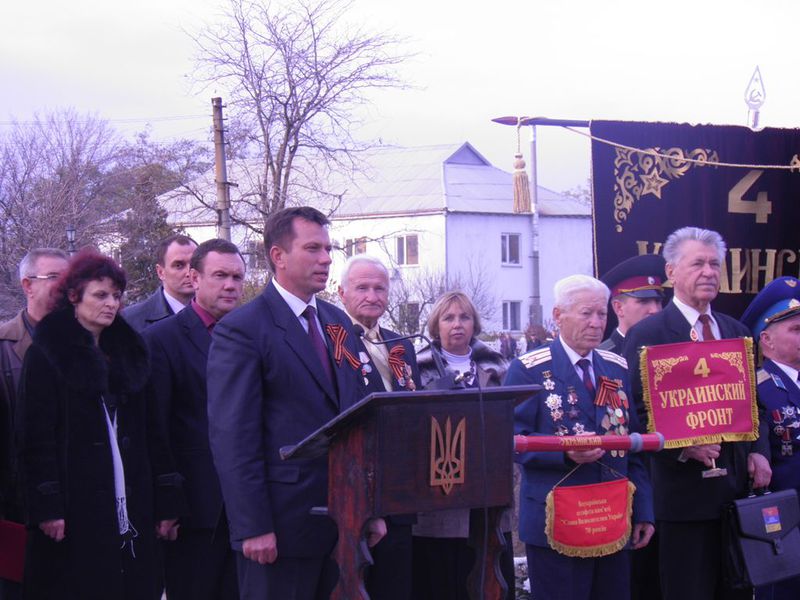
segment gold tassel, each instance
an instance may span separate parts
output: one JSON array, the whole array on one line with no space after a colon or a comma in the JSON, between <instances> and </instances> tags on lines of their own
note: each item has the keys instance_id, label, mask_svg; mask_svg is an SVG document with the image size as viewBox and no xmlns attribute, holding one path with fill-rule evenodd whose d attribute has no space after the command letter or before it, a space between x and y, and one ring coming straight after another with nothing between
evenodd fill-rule
<instances>
[{"instance_id":1,"label":"gold tassel","mask_svg":"<svg viewBox=\"0 0 800 600\"><path fill-rule=\"evenodd\" d=\"M532 207L530 186L528 176L525 169L526 165L521 152L520 133L522 118L519 116L516 129L517 137L517 151L515 155L514 168L512 177L513 193L513 213L528 213L532 212Z\"/></svg>"},{"instance_id":2,"label":"gold tassel","mask_svg":"<svg viewBox=\"0 0 800 600\"><path fill-rule=\"evenodd\" d=\"M527 173L525 169L525 162L522 157L522 154L518 152L515 156L514 167L514 171L512 176L513 188L513 213L531 213L531 198L529 181Z\"/></svg>"}]
</instances>

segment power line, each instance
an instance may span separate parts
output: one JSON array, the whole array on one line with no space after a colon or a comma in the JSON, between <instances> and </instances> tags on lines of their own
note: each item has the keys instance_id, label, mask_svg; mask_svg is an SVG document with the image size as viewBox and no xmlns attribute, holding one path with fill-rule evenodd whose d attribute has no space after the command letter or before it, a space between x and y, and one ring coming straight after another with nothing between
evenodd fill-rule
<instances>
[{"instance_id":1,"label":"power line","mask_svg":"<svg viewBox=\"0 0 800 600\"><path fill-rule=\"evenodd\" d=\"M140 123L147 123L164 122L188 120L199 119L208 119L210 115L206 114L200 115L186 115L140 118L107 119L98 117L97 119L111 123L123 124ZM0 120L0 125L9 125L18 124L29 125L42 121L32 120ZM84 120L70 120L71 123L86 124L90 121ZM65 123L68 121L61 121L59 120L55 123Z\"/></svg>"}]
</instances>

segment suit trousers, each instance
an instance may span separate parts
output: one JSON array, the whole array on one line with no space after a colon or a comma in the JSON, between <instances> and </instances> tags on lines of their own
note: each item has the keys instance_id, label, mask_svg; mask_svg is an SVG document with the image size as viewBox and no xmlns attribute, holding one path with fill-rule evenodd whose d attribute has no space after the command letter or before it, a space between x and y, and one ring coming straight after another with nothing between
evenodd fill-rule
<instances>
[{"instance_id":1,"label":"suit trousers","mask_svg":"<svg viewBox=\"0 0 800 600\"><path fill-rule=\"evenodd\" d=\"M280 557L272 564L261 565L244 557L240 551L236 553L240 600L328 600L338 580L338 568L334 560L329 556L309 558Z\"/></svg>"},{"instance_id":2,"label":"suit trousers","mask_svg":"<svg viewBox=\"0 0 800 600\"><path fill-rule=\"evenodd\" d=\"M604 557L596 558L579 558L563 556L550 548L526 545L528 568L532 597L536 600L630 600L630 551L623 550Z\"/></svg>"},{"instance_id":3,"label":"suit trousers","mask_svg":"<svg viewBox=\"0 0 800 600\"><path fill-rule=\"evenodd\" d=\"M726 587L723 580L721 519L681 522L659 521L656 526L659 533L660 576L662 593L664 600L751 600L753 589L735 590Z\"/></svg>"},{"instance_id":4,"label":"suit trousers","mask_svg":"<svg viewBox=\"0 0 800 600\"><path fill-rule=\"evenodd\" d=\"M392 523L390 517L387 521L387 534L371 551L374 564L367 569L365 580L365 586L371 600L411 600L412 596L412 525Z\"/></svg>"},{"instance_id":5,"label":"suit trousers","mask_svg":"<svg viewBox=\"0 0 800 600\"><path fill-rule=\"evenodd\" d=\"M169 600L225 600L238 597L235 553L229 545L227 526L215 530L210 528L188 528L180 526L177 540L163 542L166 590Z\"/></svg>"}]
</instances>

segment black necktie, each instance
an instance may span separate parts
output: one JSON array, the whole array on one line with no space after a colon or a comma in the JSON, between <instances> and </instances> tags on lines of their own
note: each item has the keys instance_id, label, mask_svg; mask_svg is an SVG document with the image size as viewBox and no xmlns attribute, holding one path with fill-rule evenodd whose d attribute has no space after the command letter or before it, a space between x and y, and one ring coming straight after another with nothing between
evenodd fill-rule
<instances>
[{"instance_id":1,"label":"black necktie","mask_svg":"<svg viewBox=\"0 0 800 600\"><path fill-rule=\"evenodd\" d=\"M583 383L592 400L594 400L595 396L595 387L591 377L590 368L590 361L586 358L578 360L577 364L581 369L583 374L582 377Z\"/></svg>"},{"instance_id":2,"label":"black necktie","mask_svg":"<svg viewBox=\"0 0 800 600\"><path fill-rule=\"evenodd\" d=\"M716 338L711 327L711 318L706 314L702 314L698 316L698 319L701 323L702 327L702 331L703 341L711 341L716 339Z\"/></svg>"},{"instance_id":3,"label":"black necktie","mask_svg":"<svg viewBox=\"0 0 800 600\"><path fill-rule=\"evenodd\" d=\"M317 314L313 306L309 305L302 314L308 322L308 334L313 348L320 361L321 365L327 376L329 381L333 384L333 375L329 356L326 345L319 332L315 315Z\"/></svg>"}]
</instances>

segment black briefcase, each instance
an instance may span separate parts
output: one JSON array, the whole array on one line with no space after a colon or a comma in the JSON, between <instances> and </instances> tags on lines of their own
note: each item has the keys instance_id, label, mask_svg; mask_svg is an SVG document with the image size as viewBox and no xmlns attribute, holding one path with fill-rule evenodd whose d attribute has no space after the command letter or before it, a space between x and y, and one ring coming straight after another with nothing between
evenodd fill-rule
<instances>
[{"instance_id":1,"label":"black briefcase","mask_svg":"<svg viewBox=\"0 0 800 600\"><path fill-rule=\"evenodd\" d=\"M737 588L754 587L772 583L800 575L800 506L796 490L790 489L745 498L726 505L723 516L723 528L726 576L731 587Z\"/></svg>"}]
</instances>

